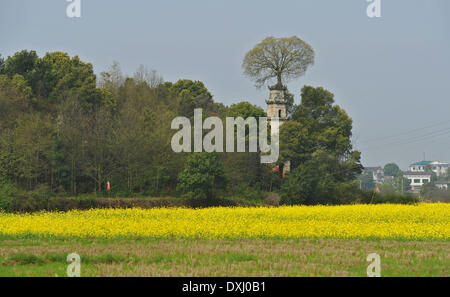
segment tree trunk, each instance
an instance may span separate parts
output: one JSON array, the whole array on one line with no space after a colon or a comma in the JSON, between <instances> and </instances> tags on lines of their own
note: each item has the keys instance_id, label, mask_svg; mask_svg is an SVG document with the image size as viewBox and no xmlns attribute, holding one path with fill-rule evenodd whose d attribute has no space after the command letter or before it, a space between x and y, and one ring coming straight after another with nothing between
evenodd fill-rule
<instances>
[{"instance_id":1,"label":"tree trunk","mask_svg":"<svg viewBox=\"0 0 450 297\"><path fill-rule=\"evenodd\" d=\"M277 74L277 86L282 87L283 86L282 83L282 79L281 74Z\"/></svg>"}]
</instances>

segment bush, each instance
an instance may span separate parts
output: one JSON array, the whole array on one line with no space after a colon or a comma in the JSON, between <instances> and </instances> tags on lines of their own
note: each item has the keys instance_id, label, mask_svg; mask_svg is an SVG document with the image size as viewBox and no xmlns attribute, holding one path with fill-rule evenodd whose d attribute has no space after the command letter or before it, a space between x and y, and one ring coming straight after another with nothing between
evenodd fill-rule
<instances>
[{"instance_id":1,"label":"bush","mask_svg":"<svg viewBox=\"0 0 450 297\"><path fill-rule=\"evenodd\" d=\"M266 205L273 206L279 206L280 202L280 198L278 194L271 192L273 193L269 193L264 200L264 202Z\"/></svg>"},{"instance_id":2,"label":"bush","mask_svg":"<svg viewBox=\"0 0 450 297\"><path fill-rule=\"evenodd\" d=\"M220 206L224 207L228 207L237 206L237 203L234 201L229 199L213 198L215 199L207 198L189 198L187 201L187 206L194 208L218 207Z\"/></svg>"},{"instance_id":3,"label":"bush","mask_svg":"<svg viewBox=\"0 0 450 297\"><path fill-rule=\"evenodd\" d=\"M336 205L346 203L354 199L348 197L355 197L358 191L359 182L353 180L344 182L337 180L334 176L316 169L317 165L316 161L311 161L302 166L298 167L291 172L282 186L280 192L281 199L280 203L284 205Z\"/></svg>"},{"instance_id":4,"label":"bush","mask_svg":"<svg viewBox=\"0 0 450 297\"><path fill-rule=\"evenodd\" d=\"M359 195L355 197L352 203L375 204L392 203L390 204L412 204L417 203L421 200L414 194L403 193L398 193L394 192L383 194L378 194L371 191L364 190L360 191Z\"/></svg>"},{"instance_id":5,"label":"bush","mask_svg":"<svg viewBox=\"0 0 450 297\"><path fill-rule=\"evenodd\" d=\"M160 198L129 198L125 199L121 198L112 198L114 199L100 198L95 200L95 208L135 208L135 207L147 209L147 208L166 207L180 207L185 205L184 200L168 197L164 197Z\"/></svg>"},{"instance_id":6,"label":"bush","mask_svg":"<svg viewBox=\"0 0 450 297\"><path fill-rule=\"evenodd\" d=\"M7 212L17 212L21 213L28 212L35 212L43 210L50 211L67 211L76 209L85 210L93 208L131 208L136 207L143 208L168 207L175 207L188 206L186 200L168 197L156 198L116 198L110 199L104 198L82 197L72 198L74 197L52 197L50 198L44 195L39 195L35 192L25 192L13 197L13 196L0 200L1 203L0 208L1 209Z\"/></svg>"},{"instance_id":7,"label":"bush","mask_svg":"<svg viewBox=\"0 0 450 297\"><path fill-rule=\"evenodd\" d=\"M253 187L247 184L243 184L233 189L232 194L234 198L231 199L236 200L244 200L250 202L263 202L263 197L264 197L262 192L258 187L258 186Z\"/></svg>"},{"instance_id":8,"label":"bush","mask_svg":"<svg viewBox=\"0 0 450 297\"><path fill-rule=\"evenodd\" d=\"M217 197L218 191L223 190L226 188L227 181L224 170L224 166L217 153L194 153L189 156L186 162L184 170L178 175L178 182L177 189L190 195L190 198L204 199L205 198L213 200Z\"/></svg>"}]
</instances>

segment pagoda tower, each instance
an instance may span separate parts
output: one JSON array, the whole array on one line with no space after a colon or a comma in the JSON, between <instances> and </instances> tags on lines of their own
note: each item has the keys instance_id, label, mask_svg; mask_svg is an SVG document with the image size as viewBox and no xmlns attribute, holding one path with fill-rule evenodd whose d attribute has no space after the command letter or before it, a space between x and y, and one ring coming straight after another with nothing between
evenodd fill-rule
<instances>
[{"instance_id":1,"label":"pagoda tower","mask_svg":"<svg viewBox=\"0 0 450 297\"><path fill-rule=\"evenodd\" d=\"M278 84L272 87L269 87L270 93L269 99L266 100L267 108L267 116L269 120L272 118L278 118L279 120L278 129L287 119L287 110L286 108L287 102L285 99L285 95L286 87L282 86ZM286 161L280 169L284 178L290 170L290 161Z\"/></svg>"}]
</instances>

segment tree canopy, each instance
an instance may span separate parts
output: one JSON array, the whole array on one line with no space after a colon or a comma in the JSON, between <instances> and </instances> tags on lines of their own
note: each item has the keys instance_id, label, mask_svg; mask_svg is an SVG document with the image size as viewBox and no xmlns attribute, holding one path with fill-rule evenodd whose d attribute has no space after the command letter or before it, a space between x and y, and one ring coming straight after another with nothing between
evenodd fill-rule
<instances>
[{"instance_id":1,"label":"tree canopy","mask_svg":"<svg viewBox=\"0 0 450 297\"><path fill-rule=\"evenodd\" d=\"M7 59L0 73L4 74L11 78L18 75L22 76L27 85L31 88L33 96L33 104L42 109L49 109L54 111L55 104L65 100L71 96L76 96L83 100L83 105L87 108L91 108L98 107L102 101L106 100L107 94L96 87L96 77L93 71L92 64L82 62L77 55L71 58L67 53L59 52L48 53L42 58L38 57L35 51L22 50Z\"/></svg>"},{"instance_id":2,"label":"tree canopy","mask_svg":"<svg viewBox=\"0 0 450 297\"><path fill-rule=\"evenodd\" d=\"M384 175L387 176L392 176L396 178L404 175L402 171L397 164L393 163L389 163L385 165L384 170Z\"/></svg>"},{"instance_id":3,"label":"tree canopy","mask_svg":"<svg viewBox=\"0 0 450 297\"><path fill-rule=\"evenodd\" d=\"M117 62L101 74L98 83L91 64L61 52L48 53L40 57L33 51L21 51L7 58L0 66L0 173L0 185L5 182L15 185L21 189L33 191L37 188L45 188L52 193L71 195L94 193L99 196L104 194L106 181L110 181L112 194L128 196L138 193L149 195L179 195L190 189L177 185L188 182L180 174L188 168L187 155L174 153L171 148L170 141L174 131L170 129L172 120L178 116L192 116L194 108L203 108L204 116L218 116L223 119L227 116L265 116L264 109L243 101L229 107L215 101L211 93L203 82L186 79L174 82L164 82L162 76L141 65L132 78L124 76ZM227 154L223 153L213 157L208 155L207 159L222 164L224 174L233 186L226 190L230 195L239 188L244 192L247 187L256 191L268 190L270 186L265 179L269 178L269 169L260 163L258 153ZM204 161L207 156L199 156L197 161Z\"/></svg>"},{"instance_id":4,"label":"tree canopy","mask_svg":"<svg viewBox=\"0 0 450 297\"><path fill-rule=\"evenodd\" d=\"M337 203L352 191L356 191L359 185L355 178L361 173L360 152L353 150L351 142L352 128L352 120L343 109L334 104L334 95L321 87L316 88L306 85L302 90L301 96L302 100L293 113L291 119L280 127L280 162L290 161L292 172L288 175L287 180L283 185L281 191L282 202L290 204L304 203L309 204L326 203Z\"/></svg>"},{"instance_id":5,"label":"tree canopy","mask_svg":"<svg viewBox=\"0 0 450 297\"><path fill-rule=\"evenodd\" d=\"M227 182L223 165L217 153L193 153L188 158L184 170L179 174L178 178L179 182L178 187L179 189L189 193L197 198L208 199L215 198L215 194L217 190L223 190L225 187Z\"/></svg>"},{"instance_id":6,"label":"tree canopy","mask_svg":"<svg viewBox=\"0 0 450 297\"><path fill-rule=\"evenodd\" d=\"M4 60L0 59L0 168L0 201L3 188L15 188L25 191L44 190L52 195L73 196L84 194L105 195L105 183L110 180L112 195L121 197L168 195L179 196L190 193L199 198L215 198L219 194L226 197L244 196L254 200L262 197L265 191L280 191L283 203L290 204L340 203L344 197L352 196L359 183L355 179L361 168L359 152L353 150L350 139L352 132L352 120L343 109L334 104L334 95L323 88L307 86L302 89L300 105L293 105L293 94L287 93L291 118L280 127L280 164L290 160L292 171L284 181L274 172L272 165L261 164L259 152L227 153L200 153L196 154L174 153L171 147L171 139L176 131L171 129L171 121L178 116L191 117L195 108L203 108L204 117L217 116L223 120L227 117L266 117L264 109L244 101L228 106L214 101L214 97L203 82L186 79L174 82L164 82L162 76L141 65L133 77L123 75L116 62L97 79L91 64L61 52L46 53L42 58L33 51L21 51Z\"/></svg>"},{"instance_id":7,"label":"tree canopy","mask_svg":"<svg viewBox=\"0 0 450 297\"><path fill-rule=\"evenodd\" d=\"M257 87L261 87L276 78L276 87L280 88L290 79L297 78L303 75L310 65L314 64L314 50L310 45L296 36L288 38L282 38L268 37L258 44L245 55L242 66L244 69L244 74L248 76L255 81Z\"/></svg>"}]
</instances>

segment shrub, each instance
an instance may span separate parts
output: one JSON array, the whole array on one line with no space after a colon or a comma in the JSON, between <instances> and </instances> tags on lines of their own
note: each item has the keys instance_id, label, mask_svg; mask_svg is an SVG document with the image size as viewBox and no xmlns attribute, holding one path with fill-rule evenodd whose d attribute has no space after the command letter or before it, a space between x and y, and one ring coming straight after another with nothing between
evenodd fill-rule
<instances>
[{"instance_id":1,"label":"shrub","mask_svg":"<svg viewBox=\"0 0 450 297\"><path fill-rule=\"evenodd\" d=\"M14 197L7 197L7 203L0 204L0 208L7 212L35 212L43 210L50 211L67 211L75 209L87 210L93 208L131 208L135 207L144 208L167 207L175 207L188 206L186 200L168 197L154 198L148 199L150 198L116 198L110 199L104 198L80 197L76 198L68 197L53 197L49 198L45 196L40 196L33 192L26 192Z\"/></svg>"},{"instance_id":2,"label":"shrub","mask_svg":"<svg viewBox=\"0 0 450 297\"><path fill-rule=\"evenodd\" d=\"M262 202L263 200L263 194L261 190L259 189L258 185L253 187L247 184L243 184L233 189L232 194L234 198L232 199L235 200L245 200L251 202Z\"/></svg>"},{"instance_id":3,"label":"shrub","mask_svg":"<svg viewBox=\"0 0 450 297\"><path fill-rule=\"evenodd\" d=\"M273 193L269 193L264 200L264 202L266 205L273 206L279 206L280 202L280 198L278 194L271 192Z\"/></svg>"},{"instance_id":4,"label":"shrub","mask_svg":"<svg viewBox=\"0 0 450 297\"><path fill-rule=\"evenodd\" d=\"M178 175L178 190L182 191L192 196L188 198L195 198L202 199L207 198L213 200L217 197L217 190L221 190L225 189L227 182L222 161L220 159L218 153L194 153L189 156L186 162L184 170Z\"/></svg>"},{"instance_id":5,"label":"shrub","mask_svg":"<svg viewBox=\"0 0 450 297\"><path fill-rule=\"evenodd\" d=\"M368 191L364 190L360 191L359 195L355 198L353 202L367 204L382 204L386 203L397 204L412 204L417 203L421 200L414 194L391 192L392 193L380 194L375 193L372 191Z\"/></svg>"}]
</instances>

